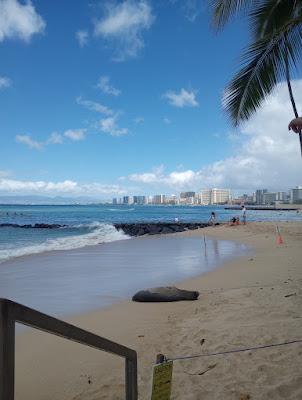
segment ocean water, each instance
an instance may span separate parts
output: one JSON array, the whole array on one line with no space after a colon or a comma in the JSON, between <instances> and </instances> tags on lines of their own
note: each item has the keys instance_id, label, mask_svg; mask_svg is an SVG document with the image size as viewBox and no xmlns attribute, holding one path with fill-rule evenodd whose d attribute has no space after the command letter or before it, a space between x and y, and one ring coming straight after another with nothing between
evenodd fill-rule
<instances>
[{"instance_id":1,"label":"ocean water","mask_svg":"<svg viewBox=\"0 0 302 400\"><path fill-rule=\"evenodd\" d=\"M87 248L80 248L64 252L58 251L13 259L0 265L0 297L8 298L54 316L60 316L76 314L108 306L132 296L139 290L146 288L173 284L205 273L216 268L229 260L239 256L249 254L250 250L242 243L206 238L206 245L203 238L163 235L159 237L134 238L130 240L117 241Z\"/></svg>"},{"instance_id":2,"label":"ocean water","mask_svg":"<svg viewBox=\"0 0 302 400\"><path fill-rule=\"evenodd\" d=\"M19 225L40 223L65 225L67 226L54 229L46 229L10 227L0 227L0 263L9 259L26 255L43 253L52 250L69 250L103 243L129 239L126 235L116 230L112 224L122 222L146 222L150 221L173 222L176 217L181 222L207 222L212 211L215 211L218 217L218 222L228 221L232 216L240 215L240 211L224 210L224 207L201 206L147 206L89 205L66 205L62 206L20 205L0 206L0 224L7 223ZM248 211L248 221L276 221L297 220L302 221L302 215L293 211Z\"/></svg>"}]
</instances>

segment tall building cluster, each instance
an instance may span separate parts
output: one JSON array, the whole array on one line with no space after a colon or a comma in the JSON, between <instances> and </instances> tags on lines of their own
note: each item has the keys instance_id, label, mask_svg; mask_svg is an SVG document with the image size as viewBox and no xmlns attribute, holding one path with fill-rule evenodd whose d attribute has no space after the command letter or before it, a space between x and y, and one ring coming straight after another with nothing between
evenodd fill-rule
<instances>
[{"instance_id":1,"label":"tall building cluster","mask_svg":"<svg viewBox=\"0 0 302 400\"><path fill-rule=\"evenodd\" d=\"M290 204L302 204L302 186L298 186L286 192L284 191L269 192L267 189L258 189L252 196L244 195L232 200L233 204L240 204L242 203L260 205L267 205Z\"/></svg>"},{"instance_id":2,"label":"tall building cluster","mask_svg":"<svg viewBox=\"0 0 302 400\"><path fill-rule=\"evenodd\" d=\"M298 186L286 192L284 191L270 192L266 189L259 189L250 195L246 194L236 197L232 197L231 190L227 189L216 188L204 189L197 192L192 191L182 192L178 195L157 194L152 196L139 195L133 196L126 196L119 198L114 198L112 201L113 204L132 205L212 205L235 204L239 205L243 204L258 205L296 204L302 204L302 186Z\"/></svg>"},{"instance_id":3,"label":"tall building cluster","mask_svg":"<svg viewBox=\"0 0 302 400\"><path fill-rule=\"evenodd\" d=\"M137 204L144 205L142 204L165 205L204 205L227 204L231 202L231 193L230 189L220 189L214 188L212 189L208 189L202 190L198 193L193 191L182 192L178 195L172 195L158 194L151 196L125 196L121 198L114 198L112 202L114 205L119 204L130 205Z\"/></svg>"}]
</instances>

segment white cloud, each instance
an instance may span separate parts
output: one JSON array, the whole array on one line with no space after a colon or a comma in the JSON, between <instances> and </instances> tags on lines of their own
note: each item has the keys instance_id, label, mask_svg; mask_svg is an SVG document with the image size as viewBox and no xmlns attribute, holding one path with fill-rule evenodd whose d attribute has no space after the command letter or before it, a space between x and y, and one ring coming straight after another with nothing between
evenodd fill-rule
<instances>
[{"instance_id":1,"label":"white cloud","mask_svg":"<svg viewBox=\"0 0 302 400\"><path fill-rule=\"evenodd\" d=\"M106 115L113 115L113 111L109 108L108 107L96 102L88 100L84 100L80 95L76 100L77 104L81 105L88 109L88 110L93 111Z\"/></svg>"},{"instance_id":2,"label":"white cloud","mask_svg":"<svg viewBox=\"0 0 302 400\"><path fill-rule=\"evenodd\" d=\"M159 166L161 167L156 168L151 172L144 173L138 174L132 174L127 177L131 181L149 184L156 184L179 188L185 187L189 185L193 185L196 178L196 174L193 170L181 171L174 171L165 175L163 166Z\"/></svg>"},{"instance_id":3,"label":"white cloud","mask_svg":"<svg viewBox=\"0 0 302 400\"><path fill-rule=\"evenodd\" d=\"M137 117L134 119L134 123L137 125L144 123L144 118L142 117Z\"/></svg>"},{"instance_id":4,"label":"white cloud","mask_svg":"<svg viewBox=\"0 0 302 400\"><path fill-rule=\"evenodd\" d=\"M147 1L141 0L142 1L126 0L118 4L107 3L106 11L104 17L95 23L95 35L104 38L114 45L115 49L115 61L122 61L130 57L135 57L144 46L144 41L142 36L142 32L150 28L155 18L154 17L150 6Z\"/></svg>"},{"instance_id":5,"label":"white cloud","mask_svg":"<svg viewBox=\"0 0 302 400\"><path fill-rule=\"evenodd\" d=\"M0 76L0 89L6 88L10 87L12 83L11 79L10 79L6 77Z\"/></svg>"},{"instance_id":6,"label":"white cloud","mask_svg":"<svg viewBox=\"0 0 302 400\"><path fill-rule=\"evenodd\" d=\"M110 84L110 78L107 76L101 76L99 79L97 86L103 93L114 96L119 96L121 92L119 89L117 89L111 85Z\"/></svg>"},{"instance_id":7,"label":"white cloud","mask_svg":"<svg viewBox=\"0 0 302 400\"><path fill-rule=\"evenodd\" d=\"M68 138L73 141L80 141L85 139L85 134L86 130L84 129L78 129L76 130L68 130L64 132L64 136Z\"/></svg>"},{"instance_id":8,"label":"white cloud","mask_svg":"<svg viewBox=\"0 0 302 400\"><path fill-rule=\"evenodd\" d=\"M19 143L25 144L26 145L32 149L40 150L43 148L44 144L43 142L40 142L32 139L30 135L17 135L16 137L16 141Z\"/></svg>"},{"instance_id":9,"label":"white cloud","mask_svg":"<svg viewBox=\"0 0 302 400\"><path fill-rule=\"evenodd\" d=\"M49 137L43 141L39 141L35 140L29 135L16 135L16 142L27 145L30 149L40 150L44 149L47 145L56 145L64 143L64 137L69 139L73 141L77 141L84 140L86 131L85 129L77 129L73 130L66 130L63 135L56 132L51 133Z\"/></svg>"},{"instance_id":10,"label":"white cloud","mask_svg":"<svg viewBox=\"0 0 302 400\"><path fill-rule=\"evenodd\" d=\"M293 113L288 95L286 83L281 83L258 111L240 130L241 140L236 143L235 155L206 165L195 171L189 169L184 171L174 171L165 174L163 169L155 171L133 174L128 176L128 180L160 187L183 189L190 188L197 190L207 187L227 187L237 190L254 190L258 188L266 188L270 190L284 190L302 184L302 177L301 173L302 163L298 136L287 131L288 122L293 118ZM293 82L293 87L296 97L298 109L302 109L302 80Z\"/></svg>"},{"instance_id":11,"label":"white cloud","mask_svg":"<svg viewBox=\"0 0 302 400\"><path fill-rule=\"evenodd\" d=\"M184 15L190 22L194 22L198 18L200 14L206 10L207 3L203 0L170 0L171 4L180 3L181 5L181 9Z\"/></svg>"},{"instance_id":12,"label":"white cloud","mask_svg":"<svg viewBox=\"0 0 302 400\"><path fill-rule=\"evenodd\" d=\"M169 118L165 117L164 116L163 122L168 125L171 124L171 120Z\"/></svg>"},{"instance_id":13,"label":"white cloud","mask_svg":"<svg viewBox=\"0 0 302 400\"><path fill-rule=\"evenodd\" d=\"M84 47L88 43L89 35L88 31L84 30L78 30L75 35L80 47Z\"/></svg>"},{"instance_id":14,"label":"white cloud","mask_svg":"<svg viewBox=\"0 0 302 400\"><path fill-rule=\"evenodd\" d=\"M127 177L130 181L149 184L152 183L162 183L165 179L164 171L164 167L165 166L161 165L153 168L151 172L147 172L138 174L139 173L132 174ZM123 180L127 178L122 176Z\"/></svg>"},{"instance_id":15,"label":"white cloud","mask_svg":"<svg viewBox=\"0 0 302 400\"><path fill-rule=\"evenodd\" d=\"M195 21L200 14L203 9L205 8L205 4L204 0L187 0L186 2L185 11L185 15L187 19L191 22L195 22Z\"/></svg>"},{"instance_id":16,"label":"white cloud","mask_svg":"<svg viewBox=\"0 0 302 400\"><path fill-rule=\"evenodd\" d=\"M12 174L8 171L2 170L0 170L0 178L5 178L11 175Z\"/></svg>"},{"instance_id":17,"label":"white cloud","mask_svg":"<svg viewBox=\"0 0 302 400\"><path fill-rule=\"evenodd\" d=\"M168 91L162 96L167 99L170 105L180 108L189 107L196 107L199 105L196 99L196 91L188 91L183 88L182 88L179 93L172 91Z\"/></svg>"},{"instance_id":18,"label":"white cloud","mask_svg":"<svg viewBox=\"0 0 302 400\"><path fill-rule=\"evenodd\" d=\"M13 39L17 38L27 42L29 42L31 38L34 34L43 33L46 25L45 21L43 19L36 11L30 0L28 0L23 4L16 0L0 0L0 43L6 39Z\"/></svg>"},{"instance_id":19,"label":"white cloud","mask_svg":"<svg viewBox=\"0 0 302 400\"><path fill-rule=\"evenodd\" d=\"M53 132L48 139L47 138L46 144L61 144L63 143L63 139L62 135L56 132Z\"/></svg>"},{"instance_id":20,"label":"white cloud","mask_svg":"<svg viewBox=\"0 0 302 400\"><path fill-rule=\"evenodd\" d=\"M132 181L143 183L155 183L155 182L159 183L159 177L154 173L150 172L146 172L146 173L137 174L133 174L129 175L128 179Z\"/></svg>"},{"instance_id":21,"label":"white cloud","mask_svg":"<svg viewBox=\"0 0 302 400\"><path fill-rule=\"evenodd\" d=\"M119 195L126 193L124 189L118 185L108 185L97 183L89 183L81 184L75 181L67 180L61 182L43 181L25 181L10 179L0 179L0 190L1 194L6 193L23 194L56 195L60 194L79 195L108 195L112 194Z\"/></svg>"},{"instance_id":22,"label":"white cloud","mask_svg":"<svg viewBox=\"0 0 302 400\"><path fill-rule=\"evenodd\" d=\"M128 134L129 132L127 128L119 128L119 127L116 121L117 119L117 115L115 115L115 116L102 119L99 121L100 129L105 133L107 133L111 135L112 136L120 136Z\"/></svg>"}]
</instances>

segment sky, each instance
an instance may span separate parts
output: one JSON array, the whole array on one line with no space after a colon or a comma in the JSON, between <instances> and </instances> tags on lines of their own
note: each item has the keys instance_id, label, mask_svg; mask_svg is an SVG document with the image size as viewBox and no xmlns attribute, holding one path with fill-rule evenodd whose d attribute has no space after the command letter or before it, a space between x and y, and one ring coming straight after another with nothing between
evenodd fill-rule
<instances>
[{"instance_id":1,"label":"sky","mask_svg":"<svg viewBox=\"0 0 302 400\"><path fill-rule=\"evenodd\" d=\"M103 199L131 194L176 194L184 190L199 190L211 187L230 188L235 192L251 192L256 189L285 190L302 184L301 171L301 157L297 135L288 132L287 125L293 116L285 83L280 82L276 89L254 116L245 124L236 129L232 127L222 106L222 99L225 87L238 68L242 49L247 45L249 37L246 21L242 18L232 22L223 32L216 34L210 25L210 11L205 0L152 0L92 1L78 0L71 5L70 1L31 0L0 0L0 195L88 196ZM293 85L298 108L302 108L302 81L298 75Z\"/></svg>"}]
</instances>

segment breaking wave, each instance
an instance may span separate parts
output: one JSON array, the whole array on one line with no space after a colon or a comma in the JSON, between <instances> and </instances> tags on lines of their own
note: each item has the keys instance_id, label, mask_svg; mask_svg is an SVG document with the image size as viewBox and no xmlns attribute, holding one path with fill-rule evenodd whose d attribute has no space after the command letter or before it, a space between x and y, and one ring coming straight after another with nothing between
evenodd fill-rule
<instances>
[{"instance_id":1,"label":"breaking wave","mask_svg":"<svg viewBox=\"0 0 302 400\"><path fill-rule=\"evenodd\" d=\"M34 254L44 253L49 251L68 250L101 244L121 240L129 239L130 237L126 235L121 231L119 231L112 225L104 223L94 222L89 224L82 224L68 227L58 228L58 231L69 230L70 235L63 236L55 238L49 238L41 243L33 243L29 245L0 250L0 263L9 259Z\"/></svg>"}]
</instances>

